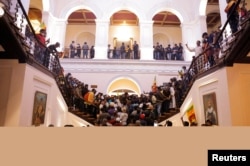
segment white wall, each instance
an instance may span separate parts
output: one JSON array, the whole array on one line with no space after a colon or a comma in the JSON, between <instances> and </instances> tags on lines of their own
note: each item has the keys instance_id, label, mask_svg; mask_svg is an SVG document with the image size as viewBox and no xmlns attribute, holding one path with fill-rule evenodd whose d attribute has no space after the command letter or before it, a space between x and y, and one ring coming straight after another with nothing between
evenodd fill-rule
<instances>
[{"instance_id":1,"label":"white wall","mask_svg":"<svg viewBox=\"0 0 250 166\"><path fill-rule=\"evenodd\" d=\"M151 87L153 83L155 77L156 77L157 85L161 85L166 82L169 82L171 77L177 77L179 80L178 72L184 65L188 68L191 62L179 61L145 61L141 60L137 61L133 60L106 60L70 59L66 58L64 59L60 59L60 61L65 73L71 73L74 77L78 79L82 82L91 85L98 85L97 91L102 92L106 94L110 83L117 80L118 78L123 77L129 78L129 80L134 80L138 85L142 93L143 91L147 92L151 91Z\"/></svg>"},{"instance_id":2,"label":"white wall","mask_svg":"<svg viewBox=\"0 0 250 166\"><path fill-rule=\"evenodd\" d=\"M196 81L193 85L181 108L181 113L183 116L185 112L192 104L194 107L195 113L197 120L200 125L205 122L204 110L203 95L208 94L214 92L216 93L216 97L218 117L218 122L219 126L249 126L250 124L249 102L250 94L249 90L250 80L250 66L246 64L236 64L232 67L225 67L219 70ZM188 120L186 116L184 116L184 120Z\"/></svg>"},{"instance_id":3,"label":"white wall","mask_svg":"<svg viewBox=\"0 0 250 166\"><path fill-rule=\"evenodd\" d=\"M250 66L247 64L234 64L234 67L225 67L194 82L193 86L180 109L180 113L167 120L173 121L173 126L182 126L181 117L183 116L184 120L188 121L187 117L185 113L188 108L192 105L194 106L195 115L199 126L205 122L203 95L215 92L216 96L217 109L218 117L218 126L249 126L250 124L249 102L250 94L250 87L249 89L250 81ZM164 125L166 121L164 121L160 124Z\"/></svg>"},{"instance_id":4,"label":"white wall","mask_svg":"<svg viewBox=\"0 0 250 166\"><path fill-rule=\"evenodd\" d=\"M116 79L120 77L124 77L129 78L137 82L140 88L142 93L144 92L142 91L149 92L150 92L153 83L155 75L157 80L157 85L161 85L165 82L169 82L170 78L174 76L165 76L154 74L144 73L146 74L128 74L108 73L77 73L71 72L72 76L83 82L90 85L98 85L97 91L106 94L108 93L107 90L110 84Z\"/></svg>"},{"instance_id":5,"label":"white wall","mask_svg":"<svg viewBox=\"0 0 250 166\"><path fill-rule=\"evenodd\" d=\"M175 27L156 27L156 25L153 29L154 38L153 39L153 43L155 46L157 42L158 42L164 46L164 49L169 44L170 44L172 48L174 44L177 44L182 43L182 32L180 26L179 28ZM185 47L184 48L185 50Z\"/></svg>"},{"instance_id":6,"label":"white wall","mask_svg":"<svg viewBox=\"0 0 250 166\"><path fill-rule=\"evenodd\" d=\"M1 122L0 126L18 126L20 114L20 109L22 102L21 100L23 91L23 86L25 69L25 65L21 64L19 66L17 60L0 60L0 82L1 84L0 89L2 94L1 95L1 102L0 106L1 118L0 116Z\"/></svg>"},{"instance_id":7,"label":"white wall","mask_svg":"<svg viewBox=\"0 0 250 166\"><path fill-rule=\"evenodd\" d=\"M232 123L233 126L249 126L250 124L250 113L249 109L250 89L250 65L248 64L234 64L233 68L227 68L227 73L229 89L228 94L230 101Z\"/></svg>"},{"instance_id":8,"label":"white wall","mask_svg":"<svg viewBox=\"0 0 250 166\"><path fill-rule=\"evenodd\" d=\"M89 124L71 114L69 117L68 108L58 87L53 77L47 75L27 64L20 64L15 60L0 60L0 74L1 92L3 92L0 99L1 100L0 105L0 126L25 126L27 127L32 126L33 105L35 92L39 91L47 94L47 101L46 106L45 121L43 126L48 126L49 124L53 124L56 126L63 126L66 124L74 123L76 125L83 126Z\"/></svg>"},{"instance_id":9,"label":"white wall","mask_svg":"<svg viewBox=\"0 0 250 166\"><path fill-rule=\"evenodd\" d=\"M95 33L96 35L95 28L96 30L95 25L83 25L85 26L79 25L67 25L65 40L65 44L64 45L69 48L69 46L73 40L77 43L78 43L82 46L85 41L88 43L89 47L95 44Z\"/></svg>"},{"instance_id":10,"label":"white wall","mask_svg":"<svg viewBox=\"0 0 250 166\"><path fill-rule=\"evenodd\" d=\"M7 105L8 101L10 88L11 80L10 75L12 75L12 68L9 67L2 64L0 72L0 93L1 91L0 100L0 123L1 127L3 125L5 120L4 118L6 114L8 103Z\"/></svg>"},{"instance_id":11,"label":"white wall","mask_svg":"<svg viewBox=\"0 0 250 166\"><path fill-rule=\"evenodd\" d=\"M231 111L229 99L228 94L228 86L227 69L223 68L219 70L200 79L196 81L195 82L192 87L182 106L181 107L181 114L184 115L184 114L188 108L192 105L194 106L195 114L199 125L205 123L204 106L203 99L203 95L204 95L215 92L216 94L217 109L218 117L218 122L219 126L230 126L232 125L231 116ZM184 120L185 118L187 116L184 116Z\"/></svg>"}]
</instances>

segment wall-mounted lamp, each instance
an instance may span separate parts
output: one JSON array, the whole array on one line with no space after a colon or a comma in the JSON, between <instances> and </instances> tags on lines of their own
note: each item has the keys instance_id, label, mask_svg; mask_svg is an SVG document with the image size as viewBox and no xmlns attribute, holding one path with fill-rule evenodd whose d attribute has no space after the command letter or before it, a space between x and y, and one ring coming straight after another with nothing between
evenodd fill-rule
<instances>
[{"instance_id":1,"label":"wall-mounted lamp","mask_svg":"<svg viewBox=\"0 0 250 166\"><path fill-rule=\"evenodd\" d=\"M4 4L0 3L0 16L1 18L4 14L4 8L3 10Z\"/></svg>"}]
</instances>

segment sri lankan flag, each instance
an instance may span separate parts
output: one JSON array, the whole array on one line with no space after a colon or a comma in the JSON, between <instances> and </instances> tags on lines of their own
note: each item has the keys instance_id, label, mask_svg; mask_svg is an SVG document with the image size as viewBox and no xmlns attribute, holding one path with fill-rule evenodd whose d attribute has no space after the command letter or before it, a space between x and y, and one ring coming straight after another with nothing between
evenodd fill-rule
<instances>
[{"instance_id":1,"label":"sri lankan flag","mask_svg":"<svg viewBox=\"0 0 250 166\"><path fill-rule=\"evenodd\" d=\"M154 78L153 84L151 88L152 93L153 92L156 92L157 89L156 76Z\"/></svg>"},{"instance_id":2,"label":"sri lankan flag","mask_svg":"<svg viewBox=\"0 0 250 166\"><path fill-rule=\"evenodd\" d=\"M186 114L188 119L190 123L195 122L196 124L196 118L194 109L193 105L187 109Z\"/></svg>"}]
</instances>

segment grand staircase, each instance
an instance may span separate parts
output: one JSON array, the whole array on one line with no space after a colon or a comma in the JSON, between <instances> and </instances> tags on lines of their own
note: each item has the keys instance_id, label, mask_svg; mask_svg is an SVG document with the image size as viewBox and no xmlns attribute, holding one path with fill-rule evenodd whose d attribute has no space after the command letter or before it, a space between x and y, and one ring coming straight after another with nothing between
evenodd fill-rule
<instances>
[{"instance_id":1,"label":"grand staircase","mask_svg":"<svg viewBox=\"0 0 250 166\"><path fill-rule=\"evenodd\" d=\"M5 5L4 9L5 13L3 17L0 18L0 44L3 48L3 50L0 50L0 59L18 59L20 63L27 63L35 67L39 70L47 74L55 79L62 94L69 108L69 112L83 119L92 124L96 124L96 119L90 115L79 110L73 109L73 104L71 100L72 96L69 85L68 85L64 75L63 75L59 61L53 62L49 62L55 64L54 66L46 67L41 64L35 60L35 50L34 46L37 41L34 31L23 8L21 1L18 0L16 7L16 13L10 13L10 2L7 0L0 0L0 2ZM250 48L250 14L249 11L246 18L240 25L240 30L232 36L226 36L222 43L220 43L222 47L221 51L221 55L216 64L216 65L206 70L204 65L202 70L196 72L196 63L200 57L193 60L188 71L188 75L183 78L188 77L186 84L187 85L185 89L183 89L183 96L180 104L178 105L180 106L189 92L191 88L194 81L211 73L223 67L228 66L233 66L234 63L250 63L250 58L249 54ZM168 113L164 113L160 118L159 116L158 122L161 122L179 113L181 111L178 109L172 110ZM20 8L22 12L21 25L16 25L17 19L17 13ZM21 33L24 27L24 20L27 20L28 24L25 27L25 34ZM225 32L223 29L220 36ZM224 27L227 25L225 23Z\"/></svg>"}]
</instances>

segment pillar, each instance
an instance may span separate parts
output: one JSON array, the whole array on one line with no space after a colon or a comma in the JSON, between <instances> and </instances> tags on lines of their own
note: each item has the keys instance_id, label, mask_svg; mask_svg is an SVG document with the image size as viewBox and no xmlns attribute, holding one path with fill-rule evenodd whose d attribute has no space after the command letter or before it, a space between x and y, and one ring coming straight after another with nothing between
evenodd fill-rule
<instances>
[{"instance_id":1,"label":"pillar","mask_svg":"<svg viewBox=\"0 0 250 166\"><path fill-rule=\"evenodd\" d=\"M107 48L108 42L109 26L109 20L102 20L96 19L96 28L95 45L95 55L94 59L107 59Z\"/></svg>"},{"instance_id":2,"label":"pillar","mask_svg":"<svg viewBox=\"0 0 250 166\"><path fill-rule=\"evenodd\" d=\"M60 44L60 48L58 48L59 51L63 51L64 46L65 42L66 29L67 25L67 20L63 19L59 19L51 16L52 15L48 12L43 12L43 22L45 23L47 31L47 39L50 38L50 43L48 44L55 44L53 43L59 42Z\"/></svg>"},{"instance_id":3,"label":"pillar","mask_svg":"<svg viewBox=\"0 0 250 166\"><path fill-rule=\"evenodd\" d=\"M141 55L140 59L143 60L153 60L153 21L140 21L140 57Z\"/></svg>"}]
</instances>

